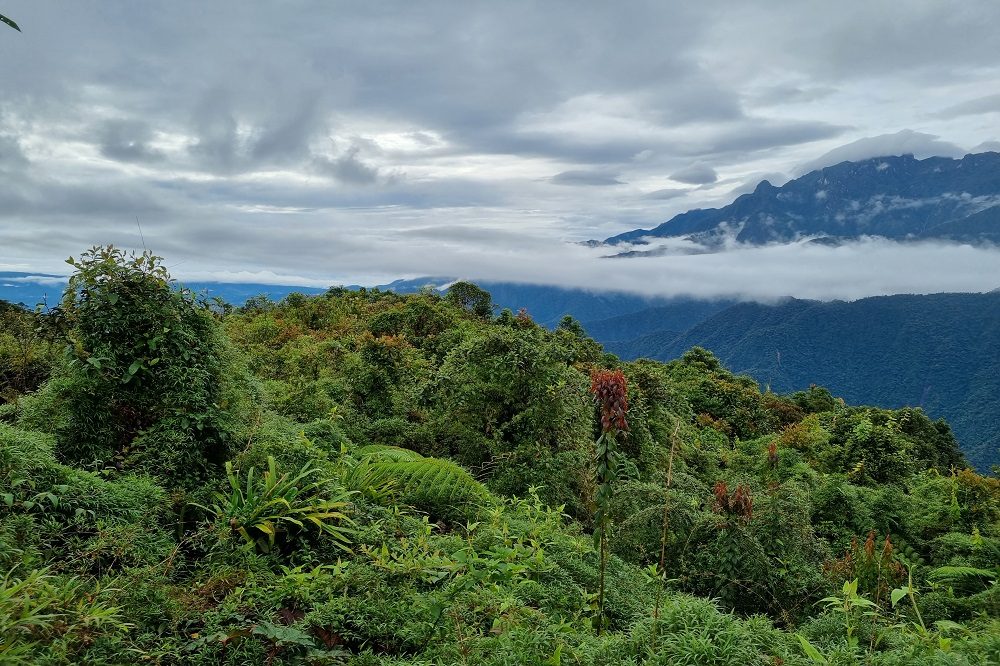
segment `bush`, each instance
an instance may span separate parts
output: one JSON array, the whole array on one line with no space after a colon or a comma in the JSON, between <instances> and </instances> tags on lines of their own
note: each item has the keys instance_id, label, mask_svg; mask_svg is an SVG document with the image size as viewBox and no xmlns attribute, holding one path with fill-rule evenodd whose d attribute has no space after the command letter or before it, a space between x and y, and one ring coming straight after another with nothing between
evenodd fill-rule
<instances>
[{"instance_id":1,"label":"bush","mask_svg":"<svg viewBox=\"0 0 1000 666\"><path fill-rule=\"evenodd\" d=\"M64 370L66 381L54 387L66 413L58 431L58 456L71 464L101 464L141 470L157 476L169 485L192 487L205 480L228 456L230 447L241 424L239 411L250 396L247 385L241 392L230 390L242 376L207 305L196 300L190 292L175 288L158 258L147 252L137 257L111 247L93 249L69 263L76 268L63 299L62 312L70 326L71 359Z\"/></svg>"}]
</instances>

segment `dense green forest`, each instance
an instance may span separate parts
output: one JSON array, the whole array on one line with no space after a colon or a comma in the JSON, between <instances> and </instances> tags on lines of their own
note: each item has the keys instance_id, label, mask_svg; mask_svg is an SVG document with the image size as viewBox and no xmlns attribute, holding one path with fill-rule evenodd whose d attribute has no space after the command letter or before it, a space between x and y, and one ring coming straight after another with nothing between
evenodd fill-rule
<instances>
[{"instance_id":1,"label":"dense green forest","mask_svg":"<svg viewBox=\"0 0 1000 666\"><path fill-rule=\"evenodd\" d=\"M883 295L850 302L824 302L793 299L777 305L742 303L733 305L680 334L663 331L621 343L605 342L607 348L626 358L647 357L662 360L676 358L695 345L711 349L729 368L748 374L776 391L799 390L817 382L851 402L874 403L887 407L919 405L933 416L947 418L973 467L985 472L1000 461L1000 291L978 294ZM623 316L618 324L625 328L633 321L644 322L643 313ZM588 333L602 340L605 329L587 326Z\"/></svg>"},{"instance_id":2,"label":"dense green forest","mask_svg":"<svg viewBox=\"0 0 1000 666\"><path fill-rule=\"evenodd\" d=\"M1000 653L1000 480L969 471L948 426L916 409L889 410L848 405L820 387L780 396L726 370L712 353L695 347L671 362L624 362L605 352L569 317L550 332L525 313L497 312L487 291L458 282L445 294L333 289L319 296L290 295L278 303L259 297L236 309L175 286L156 257L97 247L81 256L60 307L40 314L9 305L0 316L0 664L506 664L997 664Z\"/></svg>"}]
</instances>

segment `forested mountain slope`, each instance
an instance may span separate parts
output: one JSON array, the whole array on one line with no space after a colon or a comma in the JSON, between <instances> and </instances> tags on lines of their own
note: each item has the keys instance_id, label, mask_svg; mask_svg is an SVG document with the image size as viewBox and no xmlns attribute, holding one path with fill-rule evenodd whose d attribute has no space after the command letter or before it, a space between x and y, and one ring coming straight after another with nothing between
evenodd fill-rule
<instances>
[{"instance_id":1,"label":"forested mountain slope","mask_svg":"<svg viewBox=\"0 0 1000 666\"><path fill-rule=\"evenodd\" d=\"M494 317L490 295L470 283L457 283L444 295L334 289L315 297L294 294L277 303L258 298L239 310L222 310L172 286L157 259L100 248L81 257L61 308L43 315L5 307L0 343L0 571L0 664L338 664L394 666L436 664L734 664L991 664L1000 658L1000 481L969 471L948 426L917 411L855 407L816 387L782 397L728 370L711 353L695 348L671 363L619 361L568 321L553 332L509 311Z\"/></svg>"},{"instance_id":2,"label":"forested mountain slope","mask_svg":"<svg viewBox=\"0 0 1000 666\"><path fill-rule=\"evenodd\" d=\"M610 345L612 349L632 358L643 356L664 360L676 358L695 345L711 349L727 366L750 375L777 392L799 390L814 384L826 386L850 403L877 404L888 407L919 406L929 414L949 420L970 460L982 470L1000 462L1000 292L981 294L899 295L864 299L852 302L823 302L792 300L776 306L748 303L734 305L679 335L668 331Z\"/></svg>"}]
</instances>

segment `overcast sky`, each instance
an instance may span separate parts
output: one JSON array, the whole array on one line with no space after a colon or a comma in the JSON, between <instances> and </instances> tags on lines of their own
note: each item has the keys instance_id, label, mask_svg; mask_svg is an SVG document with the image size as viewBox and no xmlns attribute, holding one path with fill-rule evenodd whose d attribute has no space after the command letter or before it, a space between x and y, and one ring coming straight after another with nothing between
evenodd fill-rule
<instances>
[{"instance_id":1,"label":"overcast sky","mask_svg":"<svg viewBox=\"0 0 1000 666\"><path fill-rule=\"evenodd\" d=\"M137 217L147 246L165 257L176 276L317 284L372 282L427 274L543 281L596 288L609 284L645 292L816 296L854 297L889 291L978 290L1000 286L1000 254L954 246L888 247L876 242L841 248L758 249L713 256L612 261L567 243L655 225L691 207L724 204L765 176L775 182L836 161L883 154L950 155L1000 147L1000 50L995 46L1000 4L994 0L795 2L513 2L298 2L166 2L1 0L0 11L17 21L24 32L0 29L0 270L65 271L62 259L98 242L141 248Z\"/></svg>"}]
</instances>

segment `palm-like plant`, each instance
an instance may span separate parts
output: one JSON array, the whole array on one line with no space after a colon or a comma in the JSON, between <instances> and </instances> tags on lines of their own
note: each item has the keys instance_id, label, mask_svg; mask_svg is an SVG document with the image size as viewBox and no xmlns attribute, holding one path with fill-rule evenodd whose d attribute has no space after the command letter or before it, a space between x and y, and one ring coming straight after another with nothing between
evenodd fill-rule
<instances>
[{"instance_id":1,"label":"palm-like plant","mask_svg":"<svg viewBox=\"0 0 1000 666\"><path fill-rule=\"evenodd\" d=\"M328 480L313 478L320 471L307 463L293 476L288 473L279 473L273 456L269 456L267 469L260 478L255 478L255 469L251 467L243 481L229 462L225 464L230 493L215 492L217 503L209 507L198 505L216 520L227 521L232 531L263 552L271 552L279 534L296 532L311 524L321 533L332 538L337 547L350 553L350 548L353 522L347 514L352 492L338 488L331 497Z\"/></svg>"}]
</instances>

